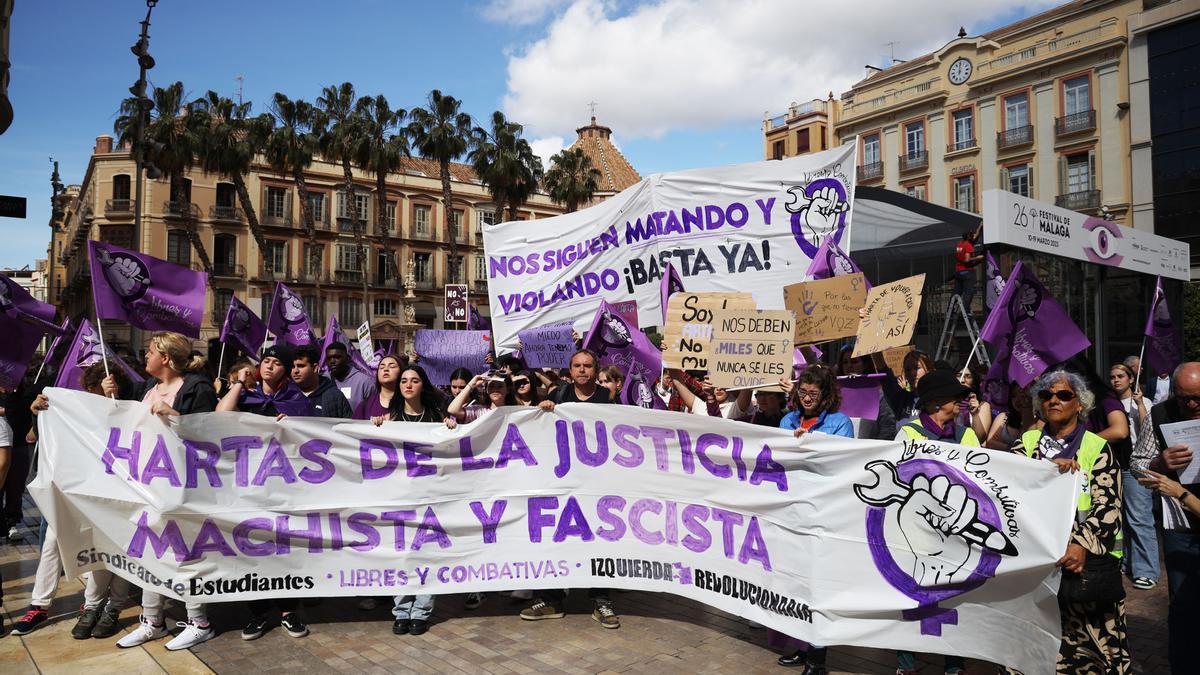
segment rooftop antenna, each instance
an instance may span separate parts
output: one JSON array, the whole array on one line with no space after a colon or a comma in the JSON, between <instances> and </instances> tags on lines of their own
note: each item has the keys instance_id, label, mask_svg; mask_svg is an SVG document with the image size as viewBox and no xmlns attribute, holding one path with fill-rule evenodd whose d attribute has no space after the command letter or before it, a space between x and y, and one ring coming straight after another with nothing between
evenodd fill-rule
<instances>
[{"instance_id":1,"label":"rooftop antenna","mask_svg":"<svg viewBox=\"0 0 1200 675\"><path fill-rule=\"evenodd\" d=\"M240 107L243 103L243 86L244 78L242 74L237 74L234 78L238 85L237 93L238 97L238 103Z\"/></svg>"},{"instance_id":2,"label":"rooftop antenna","mask_svg":"<svg viewBox=\"0 0 1200 675\"><path fill-rule=\"evenodd\" d=\"M883 44L889 47L889 65L903 62L903 60L900 60L895 57L895 46L901 43L898 41L890 41Z\"/></svg>"}]
</instances>

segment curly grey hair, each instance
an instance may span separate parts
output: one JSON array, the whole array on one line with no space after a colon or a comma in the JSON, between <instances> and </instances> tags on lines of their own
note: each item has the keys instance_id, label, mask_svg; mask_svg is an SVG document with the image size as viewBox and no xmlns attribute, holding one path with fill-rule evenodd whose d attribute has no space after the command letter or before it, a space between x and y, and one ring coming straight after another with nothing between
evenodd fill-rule
<instances>
[{"instance_id":1,"label":"curly grey hair","mask_svg":"<svg viewBox=\"0 0 1200 675\"><path fill-rule=\"evenodd\" d=\"M1044 374L1035 381L1031 387L1029 393L1031 399L1039 404L1034 406L1035 415L1040 417L1040 401L1039 396L1041 391L1048 389L1053 383L1065 381L1076 395L1080 404L1079 418L1083 420L1089 415L1095 405L1095 395L1088 387L1086 382L1081 376L1069 371L1059 369Z\"/></svg>"}]
</instances>

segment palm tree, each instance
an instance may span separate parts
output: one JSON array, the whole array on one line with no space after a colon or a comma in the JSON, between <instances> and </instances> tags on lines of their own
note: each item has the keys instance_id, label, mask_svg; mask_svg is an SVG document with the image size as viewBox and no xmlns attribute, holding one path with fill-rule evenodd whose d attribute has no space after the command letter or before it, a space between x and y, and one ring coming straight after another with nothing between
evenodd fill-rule
<instances>
[{"instance_id":1,"label":"palm tree","mask_svg":"<svg viewBox=\"0 0 1200 675\"><path fill-rule=\"evenodd\" d=\"M565 205L567 213L576 211L580 203L589 203L598 189L601 172L593 166L590 157L579 147L566 149L551 157L551 167L544 175L544 182L550 197L554 202Z\"/></svg>"},{"instance_id":2,"label":"palm tree","mask_svg":"<svg viewBox=\"0 0 1200 675\"><path fill-rule=\"evenodd\" d=\"M154 87L148 109L143 108L139 98L131 97L122 101L114 128L119 144L133 143L139 126L143 128L143 158L158 167L169 180L172 187L171 199L178 209L189 240L211 282L212 265L206 249L199 236L196 223L192 213L190 199L183 182L185 175L195 164L199 146L198 117L191 115L192 104L186 103L183 83L178 81L165 88Z\"/></svg>"},{"instance_id":3,"label":"palm tree","mask_svg":"<svg viewBox=\"0 0 1200 675\"><path fill-rule=\"evenodd\" d=\"M382 94L375 97L361 97L356 104L356 113L361 124L361 133L353 149L354 163L362 170L376 175L376 221L385 257L396 279L396 289L400 289L398 268L390 241L391 232L384 228L387 213L386 184L387 175L399 169L403 158L410 155L406 136L400 132L400 126L407 114L403 109L392 110L386 98Z\"/></svg>"},{"instance_id":4,"label":"palm tree","mask_svg":"<svg viewBox=\"0 0 1200 675\"><path fill-rule=\"evenodd\" d=\"M320 115L321 134L319 138L319 146L325 159L341 163L343 170L346 207L357 246L357 254L362 284L364 313L369 323L371 319L371 309L367 297L368 288L367 267L368 256L363 223L359 216L351 166L355 148L362 134L361 121L355 111L355 89L349 81L338 85L325 87L316 102Z\"/></svg>"},{"instance_id":5,"label":"palm tree","mask_svg":"<svg viewBox=\"0 0 1200 675\"><path fill-rule=\"evenodd\" d=\"M507 121L502 111L495 111L492 116L492 128L490 132L479 127L474 131L472 142L473 148L469 157L475 170L498 206L507 207L508 215L507 220L515 220L519 206L535 194L543 173L541 160L533 151L527 140L522 137L523 125Z\"/></svg>"},{"instance_id":6,"label":"palm tree","mask_svg":"<svg viewBox=\"0 0 1200 675\"><path fill-rule=\"evenodd\" d=\"M318 294L321 286L321 248L317 246L315 219L310 207L304 172L312 163L318 148L317 112L311 104L300 99L292 100L282 93L275 92L271 107L271 111L277 123L266 140L265 151L268 164L282 176L292 178L296 186L301 212L301 220L308 237L309 255L308 267L315 271L315 282Z\"/></svg>"},{"instance_id":7,"label":"palm tree","mask_svg":"<svg viewBox=\"0 0 1200 675\"><path fill-rule=\"evenodd\" d=\"M429 93L426 108L413 108L409 114L408 134L414 146L423 157L437 161L442 185L444 212L450 238L449 246L451 265L457 266L457 245L458 233L453 217L451 186L449 164L463 155L467 150L472 131L472 123L469 115L460 111L461 101L434 89ZM452 279L457 276L458 269L451 268Z\"/></svg>"},{"instance_id":8,"label":"palm tree","mask_svg":"<svg viewBox=\"0 0 1200 675\"><path fill-rule=\"evenodd\" d=\"M267 243L245 180L254 159L262 150L274 124L274 120L268 113L250 118L251 102L237 103L210 90L204 97L193 102L192 109L197 118L199 141L198 155L202 169L207 173L215 173L228 176L232 180L251 232L261 252L267 251ZM270 259L264 255L264 261L270 266Z\"/></svg>"}]
</instances>

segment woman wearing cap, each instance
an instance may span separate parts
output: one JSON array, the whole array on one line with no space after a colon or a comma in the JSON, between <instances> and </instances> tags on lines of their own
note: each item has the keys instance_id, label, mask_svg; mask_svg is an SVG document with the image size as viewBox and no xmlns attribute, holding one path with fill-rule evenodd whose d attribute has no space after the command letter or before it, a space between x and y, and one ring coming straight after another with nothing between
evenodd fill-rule
<instances>
[{"instance_id":1,"label":"woman wearing cap","mask_svg":"<svg viewBox=\"0 0 1200 675\"><path fill-rule=\"evenodd\" d=\"M370 420L378 426L386 422L410 422L443 423L452 428L455 424L454 417L447 417L443 409L443 397L420 366L410 365L400 370L395 392L398 396L392 394L386 413L382 415L373 415ZM434 597L428 594L395 595L393 611L394 620L392 632L396 635L421 635L429 630L429 621L434 605ZM385 356L381 362L380 369L385 361L396 363L399 368L399 360L392 356ZM474 390L473 383L460 392L459 397Z\"/></svg>"},{"instance_id":2,"label":"woman wearing cap","mask_svg":"<svg viewBox=\"0 0 1200 675\"><path fill-rule=\"evenodd\" d=\"M1122 599L1124 595L1119 569L1122 552L1122 525L1120 468L1107 441L1084 428L1084 423L1095 404L1095 396L1087 387L1083 378L1071 372L1057 370L1044 375L1034 383L1031 392L1045 427L1026 432L1022 437L1022 449L1030 458L1051 460L1063 471L1082 472L1086 481L1078 496L1075 521L1066 552L1057 564L1066 571L1059 592L1062 638L1057 664L1058 673L1096 672L1111 673L1129 672L1130 661ZM1075 594L1073 580L1090 567L1088 590ZM1102 570L1111 570L1112 574L1104 578Z\"/></svg>"},{"instance_id":3,"label":"woman wearing cap","mask_svg":"<svg viewBox=\"0 0 1200 675\"><path fill-rule=\"evenodd\" d=\"M791 400L794 410L783 417L779 427L792 430L797 438L807 433L822 433L850 438L854 437L853 425L849 417L839 412L841 396L838 386L830 369L820 364L814 364L805 368L792 389ZM804 675L823 675L827 672L826 665L827 647L810 644L808 650L799 649L778 659L778 664L787 667L804 666Z\"/></svg>"},{"instance_id":4,"label":"woman wearing cap","mask_svg":"<svg viewBox=\"0 0 1200 675\"><path fill-rule=\"evenodd\" d=\"M141 386L139 399L149 406L152 413L164 417L215 411L217 404L216 393L208 376L201 371L206 362L202 356L193 356L190 338L171 332L156 332L151 335L147 349L145 369L150 376ZM119 648L131 648L169 635L163 620L164 595L143 586L142 599L142 613L137 627L116 643ZM214 637L203 603L186 602L187 622L178 624L184 630L165 645L168 650L187 649ZM119 613L121 607L110 598L106 612ZM113 584L122 583L114 578Z\"/></svg>"}]
</instances>

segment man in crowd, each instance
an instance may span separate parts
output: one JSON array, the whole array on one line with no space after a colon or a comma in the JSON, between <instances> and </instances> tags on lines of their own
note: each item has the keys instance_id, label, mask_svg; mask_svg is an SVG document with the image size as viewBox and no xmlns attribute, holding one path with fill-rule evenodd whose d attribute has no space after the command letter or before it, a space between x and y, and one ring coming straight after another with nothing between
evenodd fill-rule
<instances>
[{"instance_id":1,"label":"man in crowd","mask_svg":"<svg viewBox=\"0 0 1200 675\"><path fill-rule=\"evenodd\" d=\"M374 388L373 377L353 367L346 346L340 342L333 342L326 349L326 364L330 377L334 384L348 401L352 411L357 409L362 402L371 395Z\"/></svg>"},{"instance_id":2,"label":"man in crowd","mask_svg":"<svg viewBox=\"0 0 1200 675\"><path fill-rule=\"evenodd\" d=\"M976 254L974 243L980 234L978 229L964 232L955 249L955 294L961 297L965 311L969 314L971 310L971 304L975 293L976 279L976 273L975 269L984 257Z\"/></svg>"},{"instance_id":3,"label":"man in crowd","mask_svg":"<svg viewBox=\"0 0 1200 675\"><path fill-rule=\"evenodd\" d=\"M311 344L298 347L295 351L291 374L291 378L304 394L313 404L313 416L322 417L350 419L353 411L344 395L329 378L320 375L318 371L320 351L317 346Z\"/></svg>"},{"instance_id":4,"label":"man in crowd","mask_svg":"<svg viewBox=\"0 0 1200 675\"><path fill-rule=\"evenodd\" d=\"M544 410L553 411L557 403L612 403L611 392L598 384L598 359L595 353L586 349L579 349L572 356L569 362L570 382L562 385L538 405ZM522 619L531 621L564 618L563 604L567 593L559 589L550 589L537 592L534 603L519 614ZM593 602L592 618L605 628L614 629L621 627L619 617L615 612L607 589L591 588L588 593Z\"/></svg>"},{"instance_id":5,"label":"man in crowd","mask_svg":"<svg viewBox=\"0 0 1200 675\"><path fill-rule=\"evenodd\" d=\"M1186 528L1164 530L1162 539L1169 590L1168 636L1168 657L1173 673L1198 672L1200 661L1190 642L1200 629L1200 518L1186 512ZM1195 452L1200 450L1184 445L1167 445L1161 430L1162 424L1200 420L1200 362L1186 362L1179 366L1172 377L1173 385L1171 397L1151 409L1151 416L1161 454L1151 462L1150 468L1177 480L1179 473L1189 466ZM1188 492L1200 494L1200 484L1184 485Z\"/></svg>"}]
</instances>

